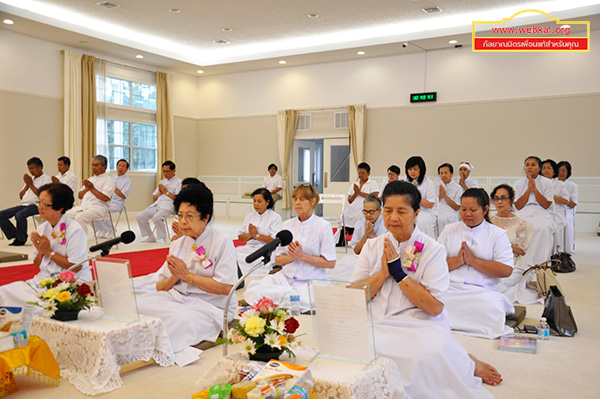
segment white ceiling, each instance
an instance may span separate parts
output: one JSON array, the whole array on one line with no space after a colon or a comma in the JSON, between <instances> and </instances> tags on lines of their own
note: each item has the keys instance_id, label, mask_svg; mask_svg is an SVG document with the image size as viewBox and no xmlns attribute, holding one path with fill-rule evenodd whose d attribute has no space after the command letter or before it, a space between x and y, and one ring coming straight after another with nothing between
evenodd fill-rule
<instances>
[{"instance_id":1,"label":"white ceiling","mask_svg":"<svg viewBox=\"0 0 600 399\"><path fill-rule=\"evenodd\" d=\"M600 0L531 0L526 2L514 0L301 0L109 0L119 6L111 9L96 4L101 0L0 0L0 19L11 18L15 25L0 24L1 28L53 41L85 51L98 53L158 68L193 74L200 68L208 75L279 67L278 60L285 59L288 66L356 59L358 50L366 51L364 58L455 47L447 41L452 38L459 40L459 44L470 46L473 20L500 20L525 9L539 9L562 19L592 20L592 30L600 18ZM546 22L548 18L536 13L525 13L518 24ZM443 12L428 15L421 9L438 6ZM228 40L230 44L214 44L219 40ZM144 55L144 60L134 59L136 54ZM410 42L407 48L402 47L402 42ZM172 13L168 9L178 9L180 13ZM317 18L309 18L308 14L318 14Z\"/></svg>"}]
</instances>

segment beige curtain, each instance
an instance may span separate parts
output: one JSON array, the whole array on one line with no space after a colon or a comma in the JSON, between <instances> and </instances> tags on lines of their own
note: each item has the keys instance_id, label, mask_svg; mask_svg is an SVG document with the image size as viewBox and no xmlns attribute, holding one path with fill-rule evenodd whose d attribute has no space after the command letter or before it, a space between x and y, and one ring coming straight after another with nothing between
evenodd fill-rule
<instances>
[{"instance_id":1,"label":"beige curtain","mask_svg":"<svg viewBox=\"0 0 600 399\"><path fill-rule=\"evenodd\" d=\"M63 50L63 90L64 94L63 105L64 127L64 154L71 159L71 171L81 180L83 174L82 151L82 94L81 90L82 74L82 54L67 50Z\"/></svg>"},{"instance_id":2,"label":"beige curtain","mask_svg":"<svg viewBox=\"0 0 600 399\"><path fill-rule=\"evenodd\" d=\"M347 109L348 115L349 133L350 149L354 163L354 168L356 169L359 163L364 161L364 146L366 130L366 105L357 105L353 106L348 106Z\"/></svg>"},{"instance_id":3,"label":"beige curtain","mask_svg":"<svg viewBox=\"0 0 600 399\"><path fill-rule=\"evenodd\" d=\"M289 166L291 150L293 145L296 128L296 121L298 112L295 110L283 110L278 112L278 148L280 160L282 167L282 175L284 182L284 189L282 193L282 209L289 209L291 205L290 197L291 193L291 183L289 174L290 164Z\"/></svg>"},{"instance_id":4,"label":"beige curtain","mask_svg":"<svg viewBox=\"0 0 600 399\"><path fill-rule=\"evenodd\" d=\"M167 160L174 160L174 146L172 114L170 97L169 82L169 75L162 72L157 72L156 81L156 90L157 88L156 100L157 108L156 113L157 135L157 167L156 184L162 179L161 164Z\"/></svg>"},{"instance_id":5,"label":"beige curtain","mask_svg":"<svg viewBox=\"0 0 600 399\"><path fill-rule=\"evenodd\" d=\"M106 156L110 161L109 154L107 123L107 111L106 96L107 92L106 87L106 61L100 59L96 59L95 64L96 92L96 134L95 136L96 142L95 153ZM115 165L109 165L109 170L114 170L116 169Z\"/></svg>"},{"instance_id":6,"label":"beige curtain","mask_svg":"<svg viewBox=\"0 0 600 399\"><path fill-rule=\"evenodd\" d=\"M82 100L82 167L83 171L82 178L87 178L92 175L91 168L92 159L96 154L96 117L97 111L96 107L95 62L95 57L87 55L82 55L82 78L81 82Z\"/></svg>"}]
</instances>

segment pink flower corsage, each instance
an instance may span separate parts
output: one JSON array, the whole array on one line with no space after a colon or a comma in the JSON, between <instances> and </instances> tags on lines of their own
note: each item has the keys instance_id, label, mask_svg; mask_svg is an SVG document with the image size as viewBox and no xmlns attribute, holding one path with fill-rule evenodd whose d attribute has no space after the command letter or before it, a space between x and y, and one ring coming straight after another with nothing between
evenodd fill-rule
<instances>
[{"instance_id":1,"label":"pink flower corsage","mask_svg":"<svg viewBox=\"0 0 600 399\"><path fill-rule=\"evenodd\" d=\"M212 266L213 262L209 259L207 257L205 251L205 250L202 245L199 248L195 249L195 244L194 247L193 247L195 251L192 257L192 260L200 262L202 266L206 269Z\"/></svg>"},{"instance_id":2,"label":"pink flower corsage","mask_svg":"<svg viewBox=\"0 0 600 399\"><path fill-rule=\"evenodd\" d=\"M56 239L59 243L59 244L63 245L66 244L66 223L62 222L59 226L59 232L58 234L53 230L51 234L52 238Z\"/></svg>"},{"instance_id":3,"label":"pink flower corsage","mask_svg":"<svg viewBox=\"0 0 600 399\"><path fill-rule=\"evenodd\" d=\"M414 241L414 245L409 244L404 248L405 254L405 259L403 263L407 270L415 272L418 266L419 255L422 251L424 247L424 244L418 241Z\"/></svg>"}]
</instances>

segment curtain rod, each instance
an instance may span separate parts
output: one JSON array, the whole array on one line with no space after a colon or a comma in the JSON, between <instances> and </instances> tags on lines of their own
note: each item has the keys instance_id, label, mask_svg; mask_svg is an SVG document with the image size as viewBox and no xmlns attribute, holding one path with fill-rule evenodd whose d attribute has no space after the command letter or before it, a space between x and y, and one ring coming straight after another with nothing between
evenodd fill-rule
<instances>
[{"instance_id":1,"label":"curtain rod","mask_svg":"<svg viewBox=\"0 0 600 399\"><path fill-rule=\"evenodd\" d=\"M137 67L117 62L110 61L108 60L104 60L106 63L122 67L138 70L138 71L149 72L155 74L159 71L154 70L150 70Z\"/></svg>"},{"instance_id":2,"label":"curtain rod","mask_svg":"<svg viewBox=\"0 0 600 399\"><path fill-rule=\"evenodd\" d=\"M366 105L364 104L346 104L348 105L344 105L324 106L311 107L305 108L300 108L294 110L301 112L308 111L326 111L331 110L342 109L346 110L349 105ZM293 109L295 108L290 108Z\"/></svg>"}]
</instances>

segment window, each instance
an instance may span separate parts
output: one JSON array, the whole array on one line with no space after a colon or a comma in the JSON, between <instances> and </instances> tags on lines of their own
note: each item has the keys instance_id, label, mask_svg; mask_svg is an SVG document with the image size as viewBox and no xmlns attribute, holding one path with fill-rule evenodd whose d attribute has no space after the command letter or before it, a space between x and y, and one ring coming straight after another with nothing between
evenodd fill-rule
<instances>
[{"instance_id":1,"label":"window","mask_svg":"<svg viewBox=\"0 0 600 399\"><path fill-rule=\"evenodd\" d=\"M157 138L156 115L156 90L155 77L151 72L133 71L113 65L107 65L104 87L105 92L98 91L98 101L105 109L104 118L99 117L97 141L98 153L105 155L109 161L109 169L114 170L119 159L126 159L130 164L131 171L157 172ZM98 87L102 86L100 78Z\"/></svg>"}]
</instances>

